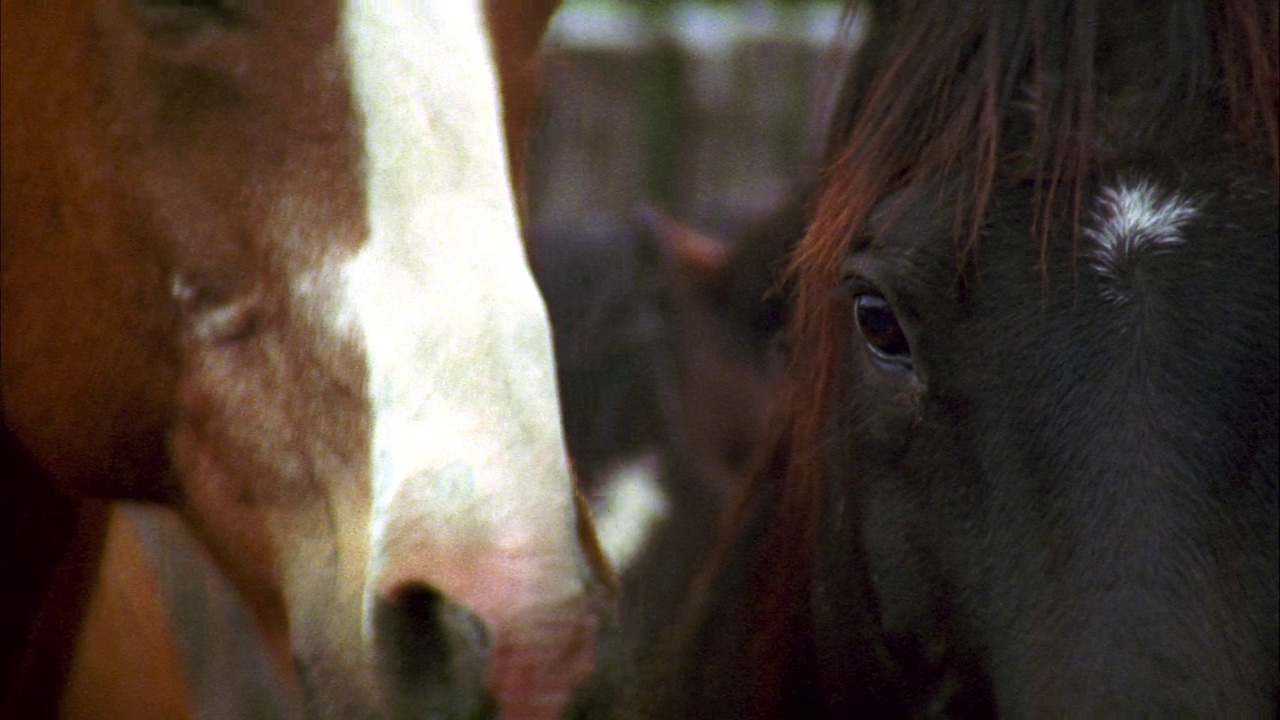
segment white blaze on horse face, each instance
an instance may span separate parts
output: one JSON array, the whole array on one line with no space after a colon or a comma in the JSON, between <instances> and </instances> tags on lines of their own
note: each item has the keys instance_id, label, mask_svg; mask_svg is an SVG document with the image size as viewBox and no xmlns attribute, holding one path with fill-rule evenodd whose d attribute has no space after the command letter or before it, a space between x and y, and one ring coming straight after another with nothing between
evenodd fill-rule
<instances>
[{"instance_id":1,"label":"white blaze on horse face","mask_svg":"<svg viewBox=\"0 0 1280 720\"><path fill-rule=\"evenodd\" d=\"M351 75L364 124L369 239L346 270L347 292L366 346L374 430L373 505L373 560L381 574L407 572L394 552L503 552L544 561L548 575L564 583L565 598L581 593L578 568L555 566L576 556L571 483L560 436L549 328L543 307L524 259L501 143L496 88L478 3L438 2L397 8L394 4L371 3L347 22L352 42ZM431 578L443 593L463 590L464 578Z\"/></svg>"},{"instance_id":2,"label":"white blaze on horse face","mask_svg":"<svg viewBox=\"0 0 1280 720\"><path fill-rule=\"evenodd\" d=\"M1139 254L1152 252L1182 242L1181 229L1196 216L1197 210L1189 200L1175 193L1163 193L1150 181L1122 179L1112 186L1102 188L1097 197L1095 210L1083 233L1095 244L1092 250L1092 267L1110 283L1108 294L1112 299L1122 299L1126 295L1114 285L1125 280L1127 267Z\"/></svg>"},{"instance_id":3,"label":"white blaze on horse face","mask_svg":"<svg viewBox=\"0 0 1280 720\"><path fill-rule=\"evenodd\" d=\"M505 651L520 656L523 646L542 643L581 646L556 648L573 667L590 643L591 630L580 618L590 576L578 539L572 483L562 439L548 320L522 250L501 136L495 76L478 0L430 3L352 3L345 28L353 93L363 127L368 240L344 270L347 305L339 322L355 326L365 346L372 431L371 500L365 592L365 642L371 641L370 605L404 587L422 585L473 611L489 625L496 665ZM583 672L580 667L556 668L569 688Z\"/></svg>"}]
</instances>

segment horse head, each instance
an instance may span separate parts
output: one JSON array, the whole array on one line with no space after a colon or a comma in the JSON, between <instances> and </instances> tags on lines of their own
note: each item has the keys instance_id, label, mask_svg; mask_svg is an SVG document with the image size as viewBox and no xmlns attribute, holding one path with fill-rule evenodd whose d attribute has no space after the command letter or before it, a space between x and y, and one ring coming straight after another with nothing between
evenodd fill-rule
<instances>
[{"instance_id":1,"label":"horse head","mask_svg":"<svg viewBox=\"0 0 1280 720\"><path fill-rule=\"evenodd\" d=\"M473 717L500 708L506 717L554 717L590 666L606 575L588 518L577 500L561 434L549 330L543 306L524 259L504 154L496 81L481 3L383 4L101 2L30 6L4 4L3 400L6 429L47 477L70 496L141 497L174 504L244 594L283 669L295 669L310 712L319 717Z\"/></svg>"}]
</instances>

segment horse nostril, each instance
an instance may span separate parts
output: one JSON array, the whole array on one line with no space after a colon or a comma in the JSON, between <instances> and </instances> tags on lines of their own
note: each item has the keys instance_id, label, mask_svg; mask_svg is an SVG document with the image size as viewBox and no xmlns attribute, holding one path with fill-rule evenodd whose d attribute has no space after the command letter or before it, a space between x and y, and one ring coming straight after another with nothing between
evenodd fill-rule
<instances>
[{"instance_id":1,"label":"horse nostril","mask_svg":"<svg viewBox=\"0 0 1280 720\"><path fill-rule=\"evenodd\" d=\"M377 600L373 613L374 645L379 673L387 690L387 703L393 717L437 717L452 720L481 720L496 717L496 703L485 685L491 642L485 625L473 612L450 601L426 585L410 583Z\"/></svg>"}]
</instances>

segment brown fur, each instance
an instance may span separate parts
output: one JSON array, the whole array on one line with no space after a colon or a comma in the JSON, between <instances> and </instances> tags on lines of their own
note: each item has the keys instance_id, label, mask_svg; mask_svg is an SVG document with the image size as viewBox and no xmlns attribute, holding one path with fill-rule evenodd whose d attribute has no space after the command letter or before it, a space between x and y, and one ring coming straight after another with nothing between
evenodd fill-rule
<instances>
[{"instance_id":1,"label":"brown fur","mask_svg":"<svg viewBox=\"0 0 1280 720\"><path fill-rule=\"evenodd\" d=\"M182 507L252 603L282 669L292 666L274 556L259 506L283 499L256 485L188 491L175 485L172 431L182 408L186 434L210 442L244 440L276 424L270 414L315 418L315 396L347 398L357 384L342 372L344 348L330 348L291 367L297 375L265 373L272 383L314 386L274 407L250 401L262 415L208 423L219 411L194 383L177 387L191 341L234 341L280 311L264 289L314 260L322 248L301 246L277 253L253 244L251 229L262 227L273 195L321 198L325 214L298 235L338 239L362 214L351 178L357 177L349 98L306 44L331 38L336 16L310 7L285 24L262 27L288 34L216 57L193 44L142 43L133 17L116 7L5 1L3 31L3 293L4 517L4 613L3 715L53 716L69 674L68 716L109 708L122 716L179 716L185 701L157 598L134 538L99 498L153 499ZM553 7L547 3L493 3L495 37L513 39L516 57L528 56ZM324 433L271 435L281 453L331 437L360 438L359 428L322 426L328 418L316 418ZM357 448L333 442L308 454L350 459ZM207 462L191 444L178 442L176 463ZM195 293L180 302L167 280L176 275L189 280ZM207 324L209 307L234 309L231 323ZM518 73L502 84L513 95L531 95ZM302 108L286 126L264 108ZM260 74L237 83L225 79L246 70ZM284 364L267 349L257 359ZM267 396L273 387L241 388ZM288 145L285 156L262 151ZM257 477L263 468L235 467Z\"/></svg>"}]
</instances>

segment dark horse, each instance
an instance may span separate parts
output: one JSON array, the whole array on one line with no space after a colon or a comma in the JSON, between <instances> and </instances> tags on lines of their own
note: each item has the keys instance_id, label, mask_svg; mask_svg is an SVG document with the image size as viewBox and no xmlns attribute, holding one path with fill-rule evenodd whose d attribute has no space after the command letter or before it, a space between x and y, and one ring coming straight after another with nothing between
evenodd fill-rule
<instances>
[{"instance_id":1,"label":"dark horse","mask_svg":"<svg viewBox=\"0 0 1280 720\"><path fill-rule=\"evenodd\" d=\"M1275 2L906 2L873 3L868 31L846 82L808 232L792 261L797 281L785 423L697 629L687 640L699 650L673 683L682 715L802 717L851 715L1273 714L1278 700L1278 511L1277 8Z\"/></svg>"}]
</instances>

